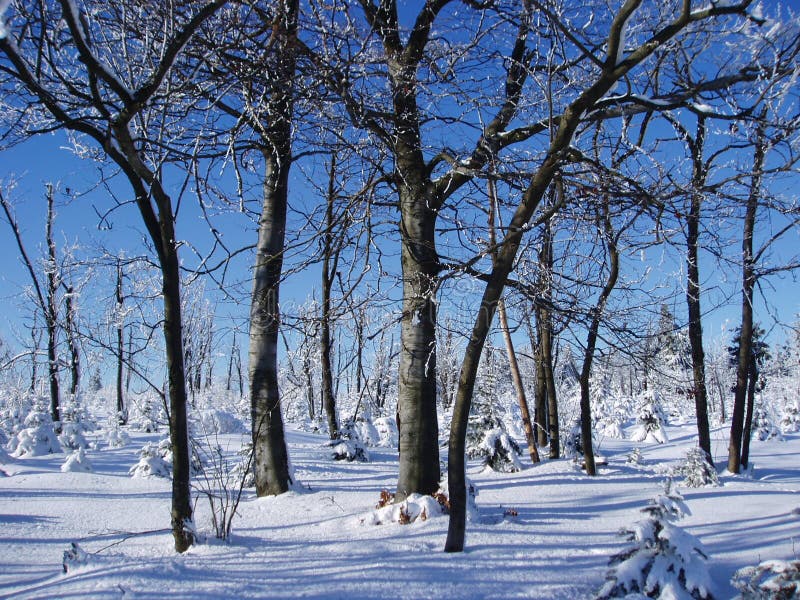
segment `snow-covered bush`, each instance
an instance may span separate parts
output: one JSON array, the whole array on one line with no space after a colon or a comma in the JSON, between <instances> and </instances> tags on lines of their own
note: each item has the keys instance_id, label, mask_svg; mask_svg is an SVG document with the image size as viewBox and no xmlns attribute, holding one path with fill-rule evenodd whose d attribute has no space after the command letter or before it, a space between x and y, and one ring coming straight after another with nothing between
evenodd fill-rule
<instances>
[{"instance_id":1,"label":"snow-covered bush","mask_svg":"<svg viewBox=\"0 0 800 600\"><path fill-rule=\"evenodd\" d=\"M128 409L129 417L128 424L132 429L149 433L154 433L159 431L159 423L166 422L166 416L161 402L148 395L148 396L136 398L130 403Z\"/></svg>"},{"instance_id":2,"label":"snow-covered bush","mask_svg":"<svg viewBox=\"0 0 800 600\"><path fill-rule=\"evenodd\" d=\"M521 450L518 444L507 432L503 421L498 417L487 414L474 415L469 418L466 439L466 453L469 458L481 458L485 467L501 472L516 472L521 470L521 464L519 458Z\"/></svg>"},{"instance_id":3,"label":"snow-covered bush","mask_svg":"<svg viewBox=\"0 0 800 600\"><path fill-rule=\"evenodd\" d=\"M626 459L626 463L631 465L638 466L642 465L643 459L640 448L636 447L627 455Z\"/></svg>"},{"instance_id":4,"label":"snow-covered bush","mask_svg":"<svg viewBox=\"0 0 800 600\"><path fill-rule=\"evenodd\" d=\"M243 481L243 487L247 488L251 488L255 486L255 478L252 459L253 451L253 447L252 442L245 442L237 453L238 460L231 470L231 474L236 480Z\"/></svg>"},{"instance_id":5,"label":"snow-covered bush","mask_svg":"<svg viewBox=\"0 0 800 600\"><path fill-rule=\"evenodd\" d=\"M130 443L130 437L127 432L121 429L116 418L111 418L109 421L109 426L105 434L105 438L109 448L120 448L125 446Z\"/></svg>"},{"instance_id":6,"label":"snow-covered bush","mask_svg":"<svg viewBox=\"0 0 800 600\"><path fill-rule=\"evenodd\" d=\"M796 401L788 401L784 403L779 423L780 430L784 434L788 434L800 431L800 402Z\"/></svg>"},{"instance_id":7,"label":"snow-covered bush","mask_svg":"<svg viewBox=\"0 0 800 600\"><path fill-rule=\"evenodd\" d=\"M754 408L752 426L752 434L760 441L764 441L772 439L782 439L781 429L776 424L769 408L763 405L763 402L758 402Z\"/></svg>"},{"instance_id":8,"label":"snow-covered bush","mask_svg":"<svg viewBox=\"0 0 800 600\"><path fill-rule=\"evenodd\" d=\"M379 439L375 445L381 447L387 447L392 448L397 447L399 435L395 418L387 417L380 417L374 420L373 424L378 433Z\"/></svg>"},{"instance_id":9,"label":"snow-covered bush","mask_svg":"<svg viewBox=\"0 0 800 600\"><path fill-rule=\"evenodd\" d=\"M361 428L351 419L346 419L341 424L338 439L330 441L328 444L331 449L331 457L335 460L340 460L364 462L369 462L369 455L364 442L361 437Z\"/></svg>"},{"instance_id":10,"label":"snow-covered bush","mask_svg":"<svg viewBox=\"0 0 800 600\"><path fill-rule=\"evenodd\" d=\"M83 447L77 449L68 456L65 462L61 467L61 472L93 472L93 467L86 455Z\"/></svg>"},{"instance_id":11,"label":"snow-covered bush","mask_svg":"<svg viewBox=\"0 0 800 600\"><path fill-rule=\"evenodd\" d=\"M684 461L673 469L673 475L677 477L684 476L683 485L690 488L697 488L707 486L719 486L720 484L716 469L710 464L706 458L705 451L698 447L692 447L686 453Z\"/></svg>"},{"instance_id":12,"label":"snow-covered bush","mask_svg":"<svg viewBox=\"0 0 800 600\"><path fill-rule=\"evenodd\" d=\"M32 410L25 419L23 428L8 442L7 449L14 457L29 456L37 456L61 452L61 446L55 433L53 422L49 413L45 411Z\"/></svg>"},{"instance_id":13,"label":"snow-covered bush","mask_svg":"<svg viewBox=\"0 0 800 600\"><path fill-rule=\"evenodd\" d=\"M672 482L667 480L664 493L653 498L642 511L647 517L620 531L628 540L634 543L632 547L610 558L606 581L596 596L596 600L604 600L612 598L659 598L663 600L689 598L709 600L713 598L711 580L705 564L707 557L700 543L696 538L672 522L690 513L681 495L672 488Z\"/></svg>"},{"instance_id":14,"label":"snow-covered bush","mask_svg":"<svg viewBox=\"0 0 800 600\"><path fill-rule=\"evenodd\" d=\"M58 436L59 441L64 451L75 450L86 448L88 444L84 434L84 426L78 422L69 421L63 422L61 432Z\"/></svg>"},{"instance_id":15,"label":"snow-covered bush","mask_svg":"<svg viewBox=\"0 0 800 600\"><path fill-rule=\"evenodd\" d=\"M193 433L199 433L207 435L212 434L222 434L245 433L246 429L241 420L234 414L226 410L216 409L206 409L193 414L191 422Z\"/></svg>"},{"instance_id":16,"label":"snow-covered bush","mask_svg":"<svg viewBox=\"0 0 800 600\"><path fill-rule=\"evenodd\" d=\"M129 470L130 477L151 477L151 476L168 478L171 477L171 464L164 457L161 452L159 447L151 443L147 443L140 451L140 458L138 463Z\"/></svg>"},{"instance_id":17,"label":"snow-covered bush","mask_svg":"<svg viewBox=\"0 0 800 600\"><path fill-rule=\"evenodd\" d=\"M732 585L738 589L740 593L736 600L788 600L800 598L800 560L789 561L767 560L754 567L746 567L737 571L731 581Z\"/></svg>"},{"instance_id":18,"label":"snow-covered bush","mask_svg":"<svg viewBox=\"0 0 800 600\"><path fill-rule=\"evenodd\" d=\"M644 392L640 399L640 406L637 417L636 423L631 435L631 440L635 442L643 442L666 443L668 440L664 427L667 423L667 418L662 408L659 395L649 390Z\"/></svg>"},{"instance_id":19,"label":"snow-covered bush","mask_svg":"<svg viewBox=\"0 0 800 600\"><path fill-rule=\"evenodd\" d=\"M393 494L385 490L381 491L380 499L375 509L360 519L360 524L375 525L380 525L392 523L408 524L448 515L450 508L447 478L440 482L438 490L433 495L410 494L401 502L395 503ZM471 521L477 519L477 510L475 502L476 488L467 480L467 519Z\"/></svg>"}]
</instances>

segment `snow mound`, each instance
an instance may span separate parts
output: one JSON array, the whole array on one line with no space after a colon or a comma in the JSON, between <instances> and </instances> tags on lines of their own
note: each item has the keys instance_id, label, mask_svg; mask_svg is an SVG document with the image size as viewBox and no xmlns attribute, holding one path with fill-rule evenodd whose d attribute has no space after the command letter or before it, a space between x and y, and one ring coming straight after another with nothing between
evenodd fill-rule
<instances>
[{"instance_id":1,"label":"snow mound","mask_svg":"<svg viewBox=\"0 0 800 600\"><path fill-rule=\"evenodd\" d=\"M384 506L380 506L359 521L363 524L372 525L380 525L392 523L407 524L418 522L423 522L431 518L441 517L449 514L449 502L444 494L437 492L435 496L412 493L403 501L399 503L391 503L391 496L385 490L382 494L382 503L386 499L389 503Z\"/></svg>"},{"instance_id":2,"label":"snow mound","mask_svg":"<svg viewBox=\"0 0 800 600\"><path fill-rule=\"evenodd\" d=\"M67 458L65 462L61 467L61 472L93 472L93 466L86 456L84 448L79 448L72 452Z\"/></svg>"},{"instance_id":3,"label":"snow mound","mask_svg":"<svg viewBox=\"0 0 800 600\"><path fill-rule=\"evenodd\" d=\"M160 477L167 478L171 477L171 465L161 454L159 448L148 442L140 451L140 459L138 463L129 469L129 475L132 477Z\"/></svg>"}]
</instances>

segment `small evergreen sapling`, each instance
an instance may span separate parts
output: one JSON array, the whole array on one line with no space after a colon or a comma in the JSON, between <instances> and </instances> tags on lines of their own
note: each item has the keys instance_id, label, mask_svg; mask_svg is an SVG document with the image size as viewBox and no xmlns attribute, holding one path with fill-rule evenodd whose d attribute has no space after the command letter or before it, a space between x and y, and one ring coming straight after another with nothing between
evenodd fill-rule
<instances>
[{"instance_id":1,"label":"small evergreen sapling","mask_svg":"<svg viewBox=\"0 0 800 600\"><path fill-rule=\"evenodd\" d=\"M474 415L469 418L466 440L466 453L469 458L481 458L485 467L501 472L519 472L522 467L519 458L521 450L518 444L508 433L502 420L494 415L485 414L483 415Z\"/></svg>"},{"instance_id":2,"label":"small evergreen sapling","mask_svg":"<svg viewBox=\"0 0 800 600\"><path fill-rule=\"evenodd\" d=\"M668 440L664 427L668 421L661 405L660 397L651 391L646 391L641 400L641 407L638 414L636 424L631 436L631 440L635 442L645 442L666 443Z\"/></svg>"},{"instance_id":3,"label":"small evergreen sapling","mask_svg":"<svg viewBox=\"0 0 800 600\"><path fill-rule=\"evenodd\" d=\"M730 583L741 592L736 600L788 600L800 598L800 560L791 561L767 560L754 567L748 567L738 570L734 575Z\"/></svg>"},{"instance_id":4,"label":"small evergreen sapling","mask_svg":"<svg viewBox=\"0 0 800 600\"><path fill-rule=\"evenodd\" d=\"M719 486L720 484L716 470L707 460L704 450L698 447L692 447L686 453L684 461L673 470L674 476L684 476L683 485L690 488L697 488L707 486Z\"/></svg>"},{"instance_id":5,"label":"small evergreen sapling","mask_svg":"<svg viewBox=\"0 0 800 600\"><path fill-rule=\"evenodd\" d=\"M171 478L171 465L162 455L159 448L151 443L146 443L140 451L140 461L129 470L129 475L134 478L139 477L149 477L153 476L167 478Z\"/></svg>"},{"instance_id":6,"label":"small evergreen sapling","mask_svg":"<svg viewBox=\"0 0 800 600\"><path fill-rule=\"evenodd\" d=\"M653 498L642 511L647 517L620 531L634 546L612 557L609 563L611 568L607 574L605 583L597 595L595 600L606 600L612 598L641 597L686 600L709 600L713 598L711 581L705 563L707 556L696 538L672 523L690 512L681 495L672 486L671 480L667 480L664 493Z\"/></svg>"}]
</instances>

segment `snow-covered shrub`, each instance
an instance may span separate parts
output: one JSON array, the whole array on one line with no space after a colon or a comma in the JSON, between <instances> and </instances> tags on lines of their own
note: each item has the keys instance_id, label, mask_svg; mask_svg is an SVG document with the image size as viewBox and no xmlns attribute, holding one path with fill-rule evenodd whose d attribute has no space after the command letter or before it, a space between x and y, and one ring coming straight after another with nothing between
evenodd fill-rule
<instances>
[{"instance_id":1,"label":"snow-covered shrub","mask_svg":"<svg viewBox=\"0 0 800 600\"><path fill-rule=\"evenodd\" d=\"M690 488L697 488L707 486L719 486L720 484L716 469L710 464L706 458L705 451L698 447L692 447L686 453L684 461L673 469L673 475L677 477L684 476L683 485Z\"/></svg>"},{"instance_id":2,"label":"snow-covered shrub","mask_svg":"<svg viewBox=\"0 0 800 600\"><path fill-rule=\"evenodd\" d=\"M130 477L151 477L151 476L168 478L171 477L171 464L162 455L158 446L151 443L147 443L141 448L139 462L129 470Z\"/></svg>"},{"instance_id":3,"label":"snow-covered shrub","mask_svg":"<svg viewBox=\"0 0 800 600\"><path fill-rule=\"evenodd\" d=\"M732 585L738 589L740 593L736 600L788 600L800 598L800 560L789 561L767 560L754 567L746 567L737 571L731 581Z\"/></svg>"},{"instance_id":4,"label":"snow-covered shrub","mask_svg":"<svg viewBox=\"0 0 800 600\"><path fill-rule=\"evenodd\" d=\"M365 447L359 440L347 439L336 439L328 443L331 449L331 458L335 460L345 460L349 462L357 461L360 462L369 462L369 455Z\"/></svg>"},{"instance_id":5,"label":"snow-covered shrub","mask_svg":"<svg viewBox=\"0 0 800 600\"><path fill-rule=\"evenodd\" d=\"M662 408L659 395L649 390L644 393L640 399L640 406L637 417L636 423L631 435L631 440L635 442L643 442L666 443L668 440L664 427L667 423L667 418Z\"/></svg>"},{"instance_id":6,"label":"snow-covered shrub","mask_svg":"<svg viewBox=\"0 0 800 600\"><path fill-rule=\"evenodd\" d=\"M381 447L387 447L392 448L397 447L399 436L395 418L387 417L380 417L374 420L373 424L378 433L379 439L375 445Z\"/></svg>"},{"instance_id":7,"label":"snow-covered shrub","mask_svg":"<svg viewBox=\"0 0 800 600\"><path fill-rule=\"evenodd\" d=\"M84 448L80 447L72 452L67 458L65 462L61 467L61 472L93 472L93 466L86 456Z\"/></svg>"},{"instance_id":8,"label":"snow-covered shrub","mask_svg":"<svg viewBox=\"0 0 800 600\"><path fill-rule=\"evenodd\" d=\"M105 434L105 438L109 448L120 448L125 446L130 443L130 438L127 432L121 429L116 418L109 419L109 426Z\"/></svg>"},{"instance_id":9,"label":"snow-covered shrub","mask_svg":"<svg viewBox=\"0 0 800 600\"><path fill-rule=\"evenodd\" d=\"M231 475L237 480L243 482L243 487L247 488L251 488L255 486L255 477L253 469L253 447L252 442L245 442L237 453L239 458L236 464L231 468Z\"/></svg>"},{"instance_id":10,"label":"snow-covered shrub","mask_svg":"<svg viewBox=\"0 0 800 600\"><path fill-rule=\"evenodd\" d=\"M53 422L50 415L47 411L32 410L25 419L23 428L8 442L7 449L14 457L29 456L37 456L61 452L61 446L55 433Z\"/></svg>"},{"instance_id":11,"label":"snow-covered shrub","mask_svg":"<svg viewBox=\"0 0 800 600\"><path fill-rule=\"evenodd\" d=\"M159 423L166 421L166 416L161 402L149 396L133 399L129 406L128 410L129 416L128 424L132 429L149 433L154 433L159 431Z\"/></svg>"},{"instance_id":12,"label":"snow-covered shrub","mask_svg":"<svg viewBox=\"0 0 800 600\"><path fill-rule=\"evenodd\" d=\"M226 410L214 409L205 409L194 414L191 422L193 433L199 433L207 435L212 434L222 434L245 433L246 429L241 420L234 414Z\"/></svg>"},{"instance_id":13,"label":"snow-covered shrub","mask_svg":"<svg viewBox=\"0 0 800 600\"><path fill-rule=\"evenodd\" d=\"M61 432L58 436L59 441L64 451L75 450L86 448L88 444L84 434L85 429L81 423L70 421L62 421L62 427Z\"/></svg>"},{"instance_id":14,"label":"snow-covered shrub","mask_svg":"<svg viewBox=\"0 0 800 600\"><path fill-rule=\"evenodd\" d=\"M752 426L752 434L760 441L764 441L772 439L782 439L781 429L777 426L770 410L764 406L762 402L758 402L754 408Z\"/></svg>"},{"instance_id":15,"label":"snow-covered shrub","mask_svg":"<svg viewBox=\"0 0 800 600\"><path fill-rule=\"evenodd\" d=\"M780 429L783 434L788 434L800 431L800 403L797 401L787 401L783 406L779 424Z\"/></svg>"},{"instance_id":16,"label":"snow-covered shrub","mask_svg":"<svg viewBox=\"0 0 800 600\"><path fill-rule=\"evenodd\" d=\"M627 455L626 460L627 464L638 466L642 465L643 458L639 447L635 448Z\"/></svg>"},{"instance_id":17,"label":"snow-covered shrub","mask_svg":"<svg viewBox=\"0 0 800 600\"><path fill-rule=\"evenodd\" d=\"M482 414L469 417L466 439L466 453L469 458L481 458L485 466L499 472L516 472L521 470L521 464L519 458L521 450L518 444L507 432L503 421L498 417L488 414Z\"/></svg>"},{"instance_id":18,"label":"snow-covered shrub","mask_svg":"<svg viewBox=\"0 0 800 600\"><path fill-rule=\"evenodd\" d=\"M328 444L331 449L331 457L335 460L341 460L365 462L369 462L369 455L364 443L361 438L361 433L360 429L352 419L346 419L341 424L338 439L330 441Z\"/></svg>"},{"instance_id":19,"label":"snow-covered shrub","mask_svg":"<svg viewBox=\"0 0 800 600\"><path fill-rule=\"evenodd\" d=\"M441 481L438 491L431 495L410 494L401 502L395 503L393 494L385 490L381 491L380 499L375 509L360 519L360 524L375 525L380 525L392 523L407 524L425 521L429 519L449 515L450 506L447 479ZM475 520L477 513L475 502L476 491L471 482L467 481L467 520Z\"/></svg>"},{"instance_id":20,"label":"snow-covered shrub","mask_svg":"<svg viewBox=\"0 0 800 600\"><path fill-rule=\"evenodd\" d=\"M596 596L596 600L604 600L612 598L659 598L663 600L689 598L709 600L713 598L711 581L705 562L707 557L700 543L696 538L672 522L690 513L681 496L673 487L669 479L666 483L664 493L653 498L642 511L647 517L620 531L628 540L634 543L632 547L612 557L609 562L610 568L606 576L606 581Z\"/></svg>"}]
</instances>

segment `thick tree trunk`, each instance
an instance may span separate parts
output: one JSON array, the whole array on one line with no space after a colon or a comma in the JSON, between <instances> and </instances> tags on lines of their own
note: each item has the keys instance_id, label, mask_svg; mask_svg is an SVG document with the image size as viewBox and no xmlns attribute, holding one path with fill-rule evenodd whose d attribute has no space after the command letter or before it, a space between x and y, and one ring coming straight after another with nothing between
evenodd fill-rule
<instances>
[{"instance_id":1,"label":"thick tree trunk","mask_svg":"<svg viewBox=\"0 0 800 600\"><path fill-rule=\"evenodd\" d=\"M265 152L266 170L262 211L259 223L259 231L250 316L249 368L254 469L258 496L275 495L289 491L290 479L278 385L278 366L277 359L279 328L279 288L282 266L287 206L289 163L290 157L288 149L280 159Z\"/></svg>"},{"instance_id":2,"label":"thick tree trunk","mask_svg":"<svg viewBox=\"0 0 800 600\"><path fill-rule=\"evenodd\" d=\"M183 348L179 265L174 233L170 214L163 216L161 223L164 252L161 263L164 312L164 331L168 379L170 438L173 457L172 497L171 521L176 552L185 552L193 543L194 539L191 526L192 516L190 474L189 442L187 420L187 397Z\"/></svg>"},{"instance_id":3,"label":"thick tree trunk","mask_svg":"<svg viewBox=\"0 0 800 600\"><path fill-rule=\"evenodd\" d=\"M279 394L277 353L280 321L279 290L282 271L288 201L288 178L292 161L291 146L294 81L296 66L295 44L297 32L298 0L285 0L277 5L277 13L272 24L272 36L275 41L276 65L271 75L275 88L267 98L266 114L271 121L263 124L262 151L266 162L262 211L260 216L250 315L249 368L254 469L257 496L275 495L287 492L291 483Z\"/></svg>"},{"instance_id":4,"label":"thick tree trunk","mask_svg":"<svg viewBox=\"0 0 800 600\"><path fill-rule=\"evenodd\" d=\"M400 367L398 386L398 413L400 462L397 489L395 498L398 502L411 493L431 494L437 490L440 478L437 416L436 407L436 296L439 267L435 244L435 212L430 209L429 196L426 183L418 179L415 183L405 178L401 187L402 235L401 255L403 279L403 309L401 323Z\"/></svg>"}]
</instances>

